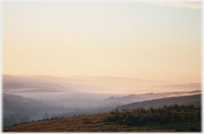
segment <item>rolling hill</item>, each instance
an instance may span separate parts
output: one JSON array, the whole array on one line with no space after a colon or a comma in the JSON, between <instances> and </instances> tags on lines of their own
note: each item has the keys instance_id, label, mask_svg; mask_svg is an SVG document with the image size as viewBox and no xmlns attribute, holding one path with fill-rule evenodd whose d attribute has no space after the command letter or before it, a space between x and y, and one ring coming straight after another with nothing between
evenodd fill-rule
<instances>
[{"instance_id":1,"label":"rolling hill","mask_svg":"<svg viewBox=\"0 0 204 134\"><path fill-rule=\"evenodd\" d=\"M180 131L187 132L201 131L201 112L200 108L196 108L192 105L188 106L180 106L176 105L171 107L166 107L158 109L153 109L149 110L141 109L129 111L121 111L123 112L116 111L105 113L89 115L84 115L76 116L65 118L59 118L47 119L40 121L11 126L3 129L4 132L176 132Z\"/></svg>"},{"instance_id":2,"label":"rolling hill","mask_svg":"<svg viewBox=\"0 0 204 134\"><path fill-rule=\"evenodd\" d=\"M7 127L2 130L5 132L176 132L180 131L187 132L201 131L201 110L200 105L201 95L194 95L192 96L176 97L160 99L148 101L134 103L122 106L117 109L126 108L130 109L130 106L134 106L131 108L135 110L126 110L120 111L116 110L108 113L104 113L88 115L81 115L64 118L65 117L58 117L31 122L30 123L26 122L22 124ZM135 109L135 106L139 107L143 104L147 107L148 102L150 104L158 104L156 105L162 108L154 108L147 109L141 108ZM168 105L168 106L161 107L164 103ZM178 104L184 104L179 106Z\"/></svg>"},{"instance_id":3,"label":"rolling hill","mask_svg":"<svg viewBox=\"0 0 204 134\"><path fill-rule=\"evenodd\" d=\"M113 96L106 99L105 100L105 101L112 102L116 102L124 104L128 104L129 103L143 101L148 100L159 99L173 97L192 95L201 94L201 90L194 90L190 91L184 91L170 92L156 93L152 93L136 94L132 94L125 96L119 97L115 97Z\"/></svg>"},{"instance_id":4,"label":"rolling hill","mask_svg":"<svg viewBox=\"0 0 204 134\"><path fill-rule=\"evenodd\" d=\"M121 111L124 109L131 109L129 110L133 109L142 108L140 107L145 108L147 109L151 107L153 108L157 108L162 107L165 105L172 105L176 104L181 105L187 105L192 104L197 107L200 107L201 105L201 94L196 95L186 96L174 97L166 98L150 100L139 102L130 103L125 105L119 106L116 108Z\"/></svg>"}]
</instances>

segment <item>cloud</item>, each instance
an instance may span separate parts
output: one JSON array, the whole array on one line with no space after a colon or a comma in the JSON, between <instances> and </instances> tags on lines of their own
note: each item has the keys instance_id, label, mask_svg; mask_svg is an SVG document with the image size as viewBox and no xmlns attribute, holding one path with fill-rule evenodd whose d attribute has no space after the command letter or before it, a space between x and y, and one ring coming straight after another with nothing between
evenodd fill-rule
<instances>
[{"instance_id":1,"label":"cloud","mask_svg":"<svg viewBox=\"0 0 204 134\"><path fill-rule=\"evenodd\" d=\"M170 6L175 7L188 8L201 9L202 7L202 3L200 2L193 2L187 1L189 2L146 2L146 3L158 6Z\"/></svg>"},{"instance_id":2,"label":"cloud","mask_svg":"<svg viewBox=\"0 0 204 134\"><path fill-rule=\"evenodd\" d=\"M128 28L131 27L129 26L141 16L139 14L139 16L134 19L134 20L129 23Z\"/></svg>"}]
</instances>

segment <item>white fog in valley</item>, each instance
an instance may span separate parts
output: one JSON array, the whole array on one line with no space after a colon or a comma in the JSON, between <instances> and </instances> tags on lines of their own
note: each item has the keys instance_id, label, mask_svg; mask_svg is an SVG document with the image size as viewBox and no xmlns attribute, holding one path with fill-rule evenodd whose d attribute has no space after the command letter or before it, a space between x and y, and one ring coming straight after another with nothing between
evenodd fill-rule
<instances>
[{"instance_id":1,"label":"white fog in valley","mask_svg":"<svg viewBox=\"0 0 204 134\"><path fill-rule=\"evenodd\" d=\"M4 126L8 126L13 125L16 123L28 122L47 118L62 117L69 117L74 115L91 114L109 112L113 110L118 106L130 103L167 97L183 96L188 95L201 94L201 83L188 83L182 84L170 83L159 81L154 81L138 79L129 78L111 77L72 77L66 78L47 76L23 76L7 75L3 75L3 85L4 113ZM162 88L169 89L169 92L162 92Z\"/></svg>"},{"instance_id":2,"label":"white fog in valley","mask_svg":"<svg viewBox=\"0 0 204 134\"><path fill-rule=\"evenodd\" d=\"M47 100L70 99L83 99L98 100L100 101L108 98L112 96L119 97L125 96L131 94L159 93L164 93L162 89L169 89L169 92L189 91L201 89L201 83L189 83L179 84L167 82L146 80L130 78L112 77L68 77L64 78L60 77L44 76L21 76L3 75L3 82L4 92L22 96L35 99Z\"/></svg>"},{"instance_id":3,"label":"white fog in valley","mask_svg":"<svg viewBox=\"0 0 204 134\"><path fill-rule=\"evenodd\" d=\"M48 76L31 76L3 75L3 85L4 117L4 127L10 126L19 123L28 122L50 118L76 116L74 115L91 114L109 112L113 110L118 106L124 105L129 103L155 99L169 97L183 96L190 95L201 94L201 83L187 83L183 84L171 83L164 82L129 78L113 77L65 77L67 78ZM163 92L163 89L168 89L169 92ZM160 107L160 105L153 105L156 107Z\"/></svg>"}]
</instances>

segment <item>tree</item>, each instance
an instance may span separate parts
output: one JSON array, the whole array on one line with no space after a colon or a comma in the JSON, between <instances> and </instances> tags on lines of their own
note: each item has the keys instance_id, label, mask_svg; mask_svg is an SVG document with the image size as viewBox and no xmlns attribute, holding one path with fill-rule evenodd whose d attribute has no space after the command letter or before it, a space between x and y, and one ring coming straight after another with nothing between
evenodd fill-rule
<instances>
[{"instance_id":1,"label":"tree","mask_svg":"<svg viewBox=\"0 0 204 134\"><path fill-rule=\"evenodd\" d=\"M43 118L44 119L49 119L50 117L50 115L46 112L45 111Z\"/></svg>"}]
</instances>

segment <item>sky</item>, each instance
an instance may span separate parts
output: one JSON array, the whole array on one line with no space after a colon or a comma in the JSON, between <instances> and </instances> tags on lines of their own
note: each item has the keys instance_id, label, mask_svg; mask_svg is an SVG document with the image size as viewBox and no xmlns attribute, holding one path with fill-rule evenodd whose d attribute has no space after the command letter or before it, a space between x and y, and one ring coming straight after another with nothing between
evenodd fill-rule
<instances>
[{"instance_id":1,"label":"sky","mask_svg":"<svg viewBox=\"0 0 204 134\"><path fill-rule=\"evenodd\" d=\"M3 10L2 16L2 32L3 38L2 48L3 74L20 75L46 75L66 77L73 76L90 77L107 76L144 79L148 80L165 81L170 81L184 83L190 83L201 82L201 3L197 2L137 2L131 1L87 2L78 1L60 2L41 2L3 2L2 6Z\"/></svg>"}]
</instances>

